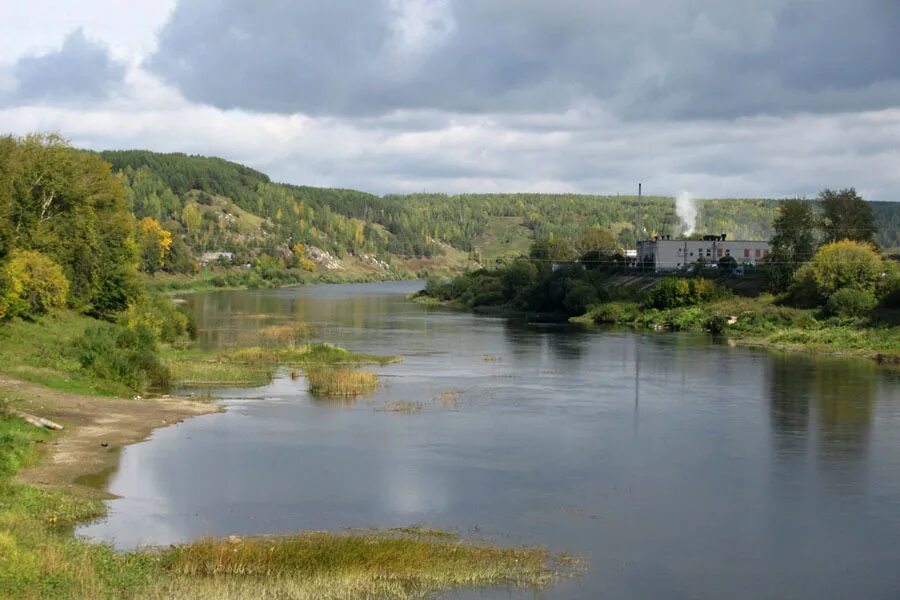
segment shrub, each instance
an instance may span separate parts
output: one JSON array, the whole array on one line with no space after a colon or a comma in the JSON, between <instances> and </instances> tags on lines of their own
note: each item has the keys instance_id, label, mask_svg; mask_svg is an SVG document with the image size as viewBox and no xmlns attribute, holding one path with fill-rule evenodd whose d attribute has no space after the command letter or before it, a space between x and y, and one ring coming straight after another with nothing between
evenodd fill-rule
<instances>
[{"instance_id":1,"label":"shrub","mask_svg":"<svg viewBox=\"0 0 900 600\"><path fill-rule=\"evenodd\" d=\"M609 302L595 307L587 314L595 323L629 323L635 320L640 311L638 304L628 302Z\"/></svg>"},{"instance_id":2,"label":"shrub","mask_svg":"<svg viewBox=\"0 0 900 600\"><path fill-rule=\"evenodd\" d=\"M82 336L75 340L74 349L76 357L82 368L99 378L118 382L135 391L144 391L149 386L164 387L168 385L170 379L168 370L159 358L156 338L152 329L144 323L137 323L130 328L115 325L103 324L87 328Z\"/></svg>"},{"instance_id":3,"label":"shrub","mask_svg":"<svg viewBox=\"0 0 900 600\"><path fill-rule=\"evenodd\" d=\"M877 287L877 296L882 307L895 309L900 308L900 267L895 263L885 261L885 265L886 269Z\"/></svg>"},{"instance_id":4,"label":"shrub","mask_svg":"<svg viewBox=\"0 0 900 600\"><path fill-rule=\"evenodd\" d=\"M876 297L870 292L853 288L842 288L830 296L826 305L826 312L830 315L845 318L853 318L862 316L870 312L876 306Z\"/></svg>"},{"instance_id":5,"label":"shrub","mask_svg":"<svg viewBox=\"0 0 900 600\"><path fill-rule=\"evenodd\" d=\"M804 264L796 273L796 285L814 289L821 298L828 298L842 288L851 288L874 294L876 285L884 270L882 259L872 246L866 243L844 240L824 245L818 250L809 263Z\"/></svg>"},{"instance_id":6,"label":"shrub","mask_svg":"<svg viewBox=\"0 0 900 600\"><path fill-rule=\"evenodd\" d=\"M0 303L0 313L5 313L7 317L18 316L29 320L45 313L52 309L64 307L68 296L69 284L61 267L47 256L35 251L17 250L12 253L11 258L4 270L4 286L3 299Z\"/></svg>"},{"instance_id":7,"label":"shrub","mask_svg":"<svg viewBox=\"0 0 900 600\"><path fill-rule=\"evenodd\" d=\"M161 342L172 343L193 336L194 326L189 316L176 308L174 304L168 297L158 294L143 296L130 304L127 310L119 315L118 323L128 329L133 329L139 325L144 325L150 328L156 338Z\"/></svg>"},{"instance_id":8,"label":"shrub","mask_svg":"<svg viewBox=\"0 0 900 600\"><path fill-rule=\"evenodd\" d=\"M693 305L713 300L724 296L725 292L712 281L702 278L684 278L668 277L659 281L654 288L650 291L645 300L644 305L649 308L654 308L662 310Z\"/></svg>"}]
</instances>

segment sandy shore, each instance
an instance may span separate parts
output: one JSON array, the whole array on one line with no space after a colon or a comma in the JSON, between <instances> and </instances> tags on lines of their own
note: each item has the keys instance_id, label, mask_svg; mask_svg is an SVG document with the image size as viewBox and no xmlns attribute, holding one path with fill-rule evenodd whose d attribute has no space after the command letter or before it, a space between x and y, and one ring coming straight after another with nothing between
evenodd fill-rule
<instances>
[{"instance_id":1,"label":"sandy shore","mask_svg":"<svg viewBox=\"0 0 900 600\"><path fill-rule=\"evenodd\" d=\"M54 390L38 385L0 376L0 397L12 400L12 408L51 420L65 426L60 435L47 443L46 454L37 466L21 472L18 477L20 481L44 487L62 488L77 494L90 497L109 497L106 493L93 484L85 484L92 476L112 472L117 465L120 447L146 439L153 429L179 423L188 417L222 411L216 403L180 398L141 399L137 400L84 396Z\"/></svg>"}]
</instances>

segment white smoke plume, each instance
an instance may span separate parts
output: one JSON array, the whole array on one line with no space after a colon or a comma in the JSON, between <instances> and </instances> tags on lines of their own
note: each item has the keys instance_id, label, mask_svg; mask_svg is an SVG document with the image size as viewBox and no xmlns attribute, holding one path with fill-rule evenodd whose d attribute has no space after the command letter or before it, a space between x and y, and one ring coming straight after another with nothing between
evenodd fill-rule
<instances>
[{"instance_id":1,"label":"white smoke plume","mask_svg":"<svg viewBox=\"0 0 900 600\"><path fill-rule=\"evenodd\" d=\"M695 228L698 211L696 204L692 196L689 192L683 191L676 196L676 212L686 226L685 234L690 235L694 232Z\"/></svg>"}]
</instances>

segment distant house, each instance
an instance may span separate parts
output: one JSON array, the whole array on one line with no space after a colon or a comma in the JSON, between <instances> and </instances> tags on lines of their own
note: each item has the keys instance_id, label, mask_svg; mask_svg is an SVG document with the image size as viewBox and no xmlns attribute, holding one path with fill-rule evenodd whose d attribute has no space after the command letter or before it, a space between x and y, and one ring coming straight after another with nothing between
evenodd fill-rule
<instances>
[{"instance_id":1,"label":"distant house","mask_svg":"<svg viewBox=\"0 0 900 600\"><path fill-rule=\"evenodd\" d=\"M705 235L702 240L674 240L667 236L658 236L652 239L638 242L637 259L639 265L652 265L654 271L669 271L681 269L697 263L715 263L727 256L734 258L738 265L754 265L765 259L770 251L769 241L726 240L726 235Z\"/></svg>"},{"instance_id":2,"label":"distant house","mask_svg":"<svg viewBox=\"0 0 900 600\"><path fill-rule=\"evenodd\" d=\"M200 260L200 264L204 266L217 261L222 260L233 261L234 255L232 252L206 252L201 255Z\"/></svg>"}]
</instances>

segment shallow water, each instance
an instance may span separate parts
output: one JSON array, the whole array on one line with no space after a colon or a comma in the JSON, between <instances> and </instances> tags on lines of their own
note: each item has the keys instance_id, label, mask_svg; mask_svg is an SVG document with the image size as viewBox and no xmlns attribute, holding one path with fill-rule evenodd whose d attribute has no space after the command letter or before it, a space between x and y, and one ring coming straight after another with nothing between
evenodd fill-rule
<instances>
[{"instance_id":1,"label":"shallow water","mask_svg":"<svg viewBox=\"0 0 900 600\"><path fill-rule=\"evenodd\" d=\"M418 284L393 283L195 294L186 297L200 324L202 345L225 346L252 339L260 326L299 317L318 328L324 339L358 351L402 355L405 362L377 369L385 385L376 395L350 404L309 398L303 381L281 375L265 388L219 392L229 410L156 431L150 440L126 448L108 489L122 498L110 501L108 519L79 528L79 534L125 547L180 542L201 536L426 524L509 544L536 544L585 557L590 567L583 576L540 593L493 590L451 595L476 598L887 598L900 597L900 375L865 362L757 352L718 344L703 336L578 330L561 326L528 325L421 306L404 299ZM398 399L424 403L422 411L406 414L383 410Z\"/></svg>"}]
</instances>

